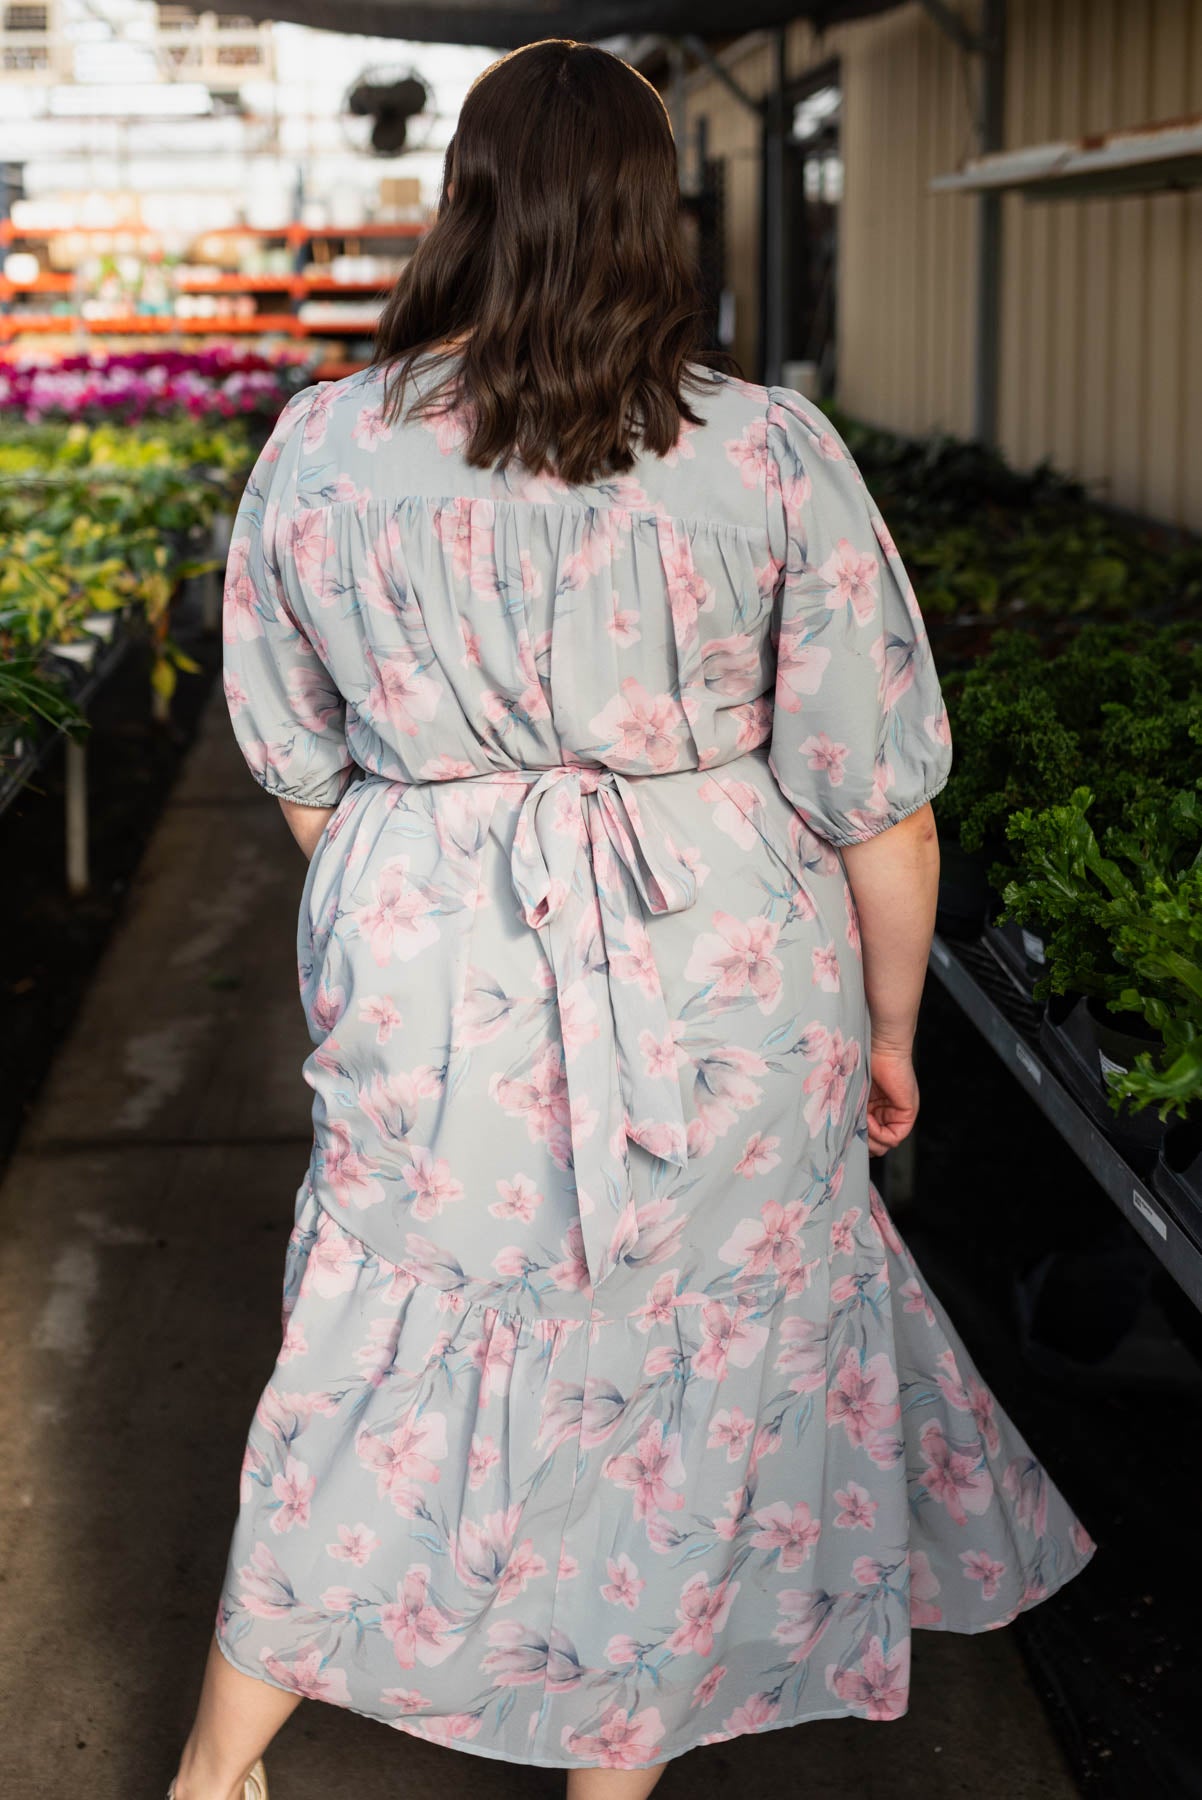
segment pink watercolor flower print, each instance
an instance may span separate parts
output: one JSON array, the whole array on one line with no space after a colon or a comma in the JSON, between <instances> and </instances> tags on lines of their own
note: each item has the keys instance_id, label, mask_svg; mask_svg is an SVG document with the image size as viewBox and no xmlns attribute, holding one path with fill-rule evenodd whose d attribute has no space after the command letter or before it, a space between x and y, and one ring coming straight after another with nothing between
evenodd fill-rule
<instances>
[{"instance_id":1,"label":"pink watercolor flower print","mask_svg":"<svg viewBox=\"0 0 1202 1800\"><path fill-rule=\"evenodd\" d=\"M664 1647L676 1655L696 1654L705 1657L713 1655L715 1636L725 1625L732 1604L739 1591L740 1583L736 1581L721 1581L711 1588L705 1576L698 1574L687 1580L682 1588L676 1614L679 1623L676 1630L667 1638Z\"/></svg>"},{"instance_id":2,"label":"pink watercolor flower print","mask_svg":"<svg viewBox=\"0 0 1202 1800\"><path fill-rule=\"evenodd\" d=\"M834 1379L827 1388L827 1425L842 1427L851 1445L866 1446L880 1434L895 1426L900 1416L897 1375L889 1358L883 1351L866 1358L855 1347L848 1347L840 1360Z\"/></svg>"},{"instance_id":3,"label":"pink watercolor flower print","mask_svg":"<svg viewBox=\"0 0 1202 1800\"><path fill-rule=\"evenodd\" d=\"M443 1661L455 1650L454 1621L428 1599L430 1571L428 1565L414 1564L397 1588L397 1601L385 1603L380 1609L380 1626L391 1643L399 1666L408 1669L420 1663L430 1667Z\"/></svg>"},{"instance_id":4,"label":"pink watercolor flower print","mask_svg":"<svg viewBox=\"0 0 1202 1800\"><path fill-rule=\"evenodd\" d=\"M639 1436L637 1450L610 1456L602 1466L602 1475L617 1486L633 1491L633 1511L636 1519L646 1520L656 1511L678 1511L685 1505L684 1496L676 1491L685 1482L685 1471L681 1453L681 1437L680 1432L665 1434L661 1420L653 1419L645 1423Z\"/></svg>"},{"instance_id":5,"label":"pink watercolor flower print","mask_svg":"<svg viewBox=\"0 0 1202 1800\"><path fill-rule=\"evenodd\" d=\"M701 783L697 791L697 798L712 806L714 825L728 835L741 850L752 850L759 840L759 835L752 821L763 804L761 794L752 784L729 777L712 778Z\"/></svg>"},{"instance_id":6,"label":"pink watercolor flower print","mask_svg":"<svg viewBox=\"0 0 1202 1800\"><path fill-rule=\"evenodd\" d=\"M849 606L857 624L865 625L871 622L878 607L880 563L873 552L859 550L843 537L816 572L828 586L825 605L833 612Z\"/></svg>"},{"instance_id":7,"label":"pink watercolor flower print","mask_svg":"<svg viewBox=\"0 0 1202 1800\"><path fill-rule=\"evenodd\" d=\"M756 1511L753 1516L760 1529L751 1536L750 1542L759 1549L778 1552L780 1569L785 1572L797 1569L809 1558L821 1535L821 1522L813 1517L810 1507L802 1501L792 1505L782 1501Z\"/></svg>"},{"instance_id":8,"label":"pink watercolor flower print","mask_svg":"<svg viewBox=\"0 0 1202 1800\"><path fill-rule=\"evenodd\" d=\"M260 1652L260 1660L266 1672L276 1683L307 1698L345 1706L351 1705L345 1672L339 1669L324 1667L325 1659L320 1648L313 1646L286 1659L265 1646Z\"/></svg>"},{"instance_id":9,"label":"pink watercolor flower print","mask_svg":"<svg viewBox=\"0 0 1202 1800\"><path fill-rule=\"evenodd\" d=\"M494 1312L486 1315L485 1334L472 1345L471 1360L480 1373L480 1402L484 1403L495 1395L503 1395L508 1392L518 1340L519 1327L516 1321L500 1319Z\"/></svg>"},{"instance_id":10,"label":"pink watercolor flower print","mask_svg":"<svg viewBox=\"0 0 1202 1800\"><path fill-rule=\"evenodd\" d=\"M401 1028L404 1020L392 997L387 995L364 996L359 1006L358 1015L359 1021L376 1025L376 1044L387 1045L395 1031Z\"/></svg>"},{"instance_id":11,"label":"pink watercolor flower print","mask_svg":"<svg viewBox=\"0 0 1202 1800\"><path fill-rule=\"evenodd\" d=\"M368 691L366 709L371 716L379 718L402 736L416 737L422 725L430 722L438 711L443 691L439 683L426 674L415 651L407 645L374 662L374 679Z\"/></svg>"},{"instance_id":12,"label":"pink watercolor flower print","mask_svg":"<svg viewBox=\"0 0 1202 1800\"><path fill-rule=\"evenodd\" d=\"M585 1113L573 1119L561 1046L552 1043L531 1064L529 1080L524 1081L494 1073L490 1081L489 1094L509 1116L524 1119L532 1143L545 1142L558 1168L567 1169L571 1160L573 1132L583 1138L595 1127L596 1114L591 1127Z\"/></svg>"},{"instance_id":13,"label":"pink watercolor flower print","mask_svg":"<svg viewBox=\"0 0 1202 1800\"><path fill-rule=\"evenodd\" d=\"M473 1435L469 1451L468 1462L469 1485L473 1491L479 1490L485 1483L490 1473L500 1462L500 1452L494 1439L489 1436L481 1438Z\"/></svg>"},{"instance_id":14,"label":"pink watercolor flower print","mask_svg":"<svg viewBox=\"0 0 1202 1800\"><path fill-rule=\"evenodd\" d=\"M445 1416L438 1412L411 1413L384 1435L366 1429L360 1432L355 1444L360 1463L376 1472L378 1495L388 1498L403 1516L412 1516L421 1502L421 1487L438 1483L441 1475L438 1465L448 1454Z\"/></svg>"},{"instance_id":15,"label":"pink watercolor flower print","mask_svg":"<svg viewBox=\"0 0 1202 1800\"><path fill-rule=\"evenodd\" d=\"M725 454L729 462L739 470L744 487L751 489L763 488L768 478L771 458L768 443L768 421L766 417L753 420L746 425L738 438L727 440L724 445Z\"/></svg>"},{"instance_id":16,"label":"pink watercolor flower print","mask_svg":"<svg viewBox=\"0 0 1202 1800\"><path fill-rule=\"evenodd\" d=\"M979 1550L960 1553L960 1559L963 1564L966 1578L981 1582L982 1599L990 1600L996 1597L1001 1578L1006 1572L1006 1565L990 1557L987 1552Z\"/></svg>"},{"instance_id":17,"label":"pink watercolor flower print","mask_svg":"<svg viewBox=\"0 0 1202 1800\"><path fill-rule=\"evenodd\" d=\"M815 1321L789 1316L782 1321L778 1334L778 1353L774 1365L775 1371L793 1375L791 1390L798 1392L812 1392L823 1386L826 1379L827 1345L825 1328Z\"/></svg>"},{"instance_id":18,"label":"pink watercolor flower print","mask_svg":"<svg viewBox=\"0 0 1202 1800\"><path fill-rule=\"evenodd\" d=\"M763 916L743 921L724 911L715 911L711 919L714 931L697 935L685 971L685 979L702 983L717 1001L736 1001L750 995L764 1015L774 1011L782 992L782 964L775 951L781 925Z\"/></svg>"},{"instance_id":19,"label":"pink watercolor flower print","mask_svg":"<svg viewBox=\"0 0 1202 1800\"><path fill-rule=\"evenodd\" d=\"M771 1634L780 1642L794 1646L789 1660L799 1663L808 1657L827 1629L835 1608L837 1597L822 1592L797 1589L784 1589L777 1593L778 1622Z\"/></svg>"},{"instance_id":20,"label":"pink watercolor flower print","mask_svg":"<svg viewBox=\"0 0 1202 1800\"><path fill-rule=\"evenodd\" d=\"M723 637L710 638L701 647L703 676L707 690L728 699L738 700L754 698L763 684L761 669L762 648L757 638L750 634L741 633Z\"/></svg>"},{"instance_id":21,"label":"pink watercolor flower print","mask_svg":"<svg viewBox=\"0 0 1202 1800\"><path fill-rule=\"evenodd\" d=\"M589 729L606 748L609 765L662 774L673 768L676 763L685 727L684 715L678 702L668 693L651 694L633 677L627 677L621 684L620 692L589 723Z\"/></svg>"},{"instance_id":22,"label":"pink watercolor flower print","mask_svg":"<svg viewBox=\"0 0 1202 1800\"><path fill-rule=\"evenodd\" d=\"M752 1110L762 1098L763 1090L754 1078L767 1073L768 1063L758 1052L732 1044L709 1050L697 1059L694 1091L695 1119L689 1123L689 1156L704 1156L730 1131L740 1113Z\"/></svg>"},{"instance_id":23,"label":"pink watercolor flower print","mask_svg":"<svg viewBox=\"0 0 1202 1800\"><path fill-rule=\"evenodd\" d=\"M269 1515L270 1528L280 1535L296 1528L306 1528L310 1522L310 1505L317 1486L316 1477L310 1474L307 1465L289 1455L286 1459L284 1470L272 1477L272 1493L279 1505Z\"/></svg>"},{"instance_id":24,"label":"pink watercolor flower print","mask_svg":"<svg viewBox=\"0 0 1202 1800\"><path fill-rule=\"evenodd\" d=\"M608 1581L600 1587L601 1596L610 1604L623 1606L632 1611L636 1610L639 1604L639 1597L646 1587L646 1581L639 1576L637 1567L628 1555L622 1551L617 1557L608 1559L606 1565Z\"/></svg>"},{"instance_id":25,"label":"pink watercolor flower print","mask_svg":"<svg viewBox=\"0 0 1202 1800\"><path fill-rule=\"evenodd\" d=\"M874 1635L870 1639L859 1663L846 1667L832 1664L826 1671L827 1685L833 1693L855 1711L863 1711L870 1720L891 1720L899 1718L908 1710L910 1641L907 1636L887 1652L882 1637Z\"/></svg>"},{"instance_id":26,"label":"pink watercolor flower print","mask_svg":"<svg viewBox=\"0 0 1202 1800\"><path fill-rule=\"evenodd\" d=\"M379 1204L384 1199L384 1190L377 1177L379 1170L356 1149L347 1126L340 1120L333 1120L326 1126L326 1140L321 1149L321 1166L325 1181L340 1206L368 1207Z\"/></svg>"},{"instance_id":27,"label":"pink watercolor flower print","mask_svg":"<svg viewBox=\"0 0 1202 1800\"><path fill-rule=\"evenodd\" d=\"M742 1459L756 1429L755 1418L744 1414L737 1406L716 1412L711 1418L707 1436L707 1449L725 1448L727 1461L732 1463Z\"/></svg>"},{"instance_id":28,"label":"pink watercolor flower print","mask_svg":"<svg viewBox=\"0 0 1202 1800\"><path fill-rule=\"evenodd\" d=\"M804 1115L811 1131L817 1134L828 1124L837 1127L842 1119L851 1079L861 1063L861 1047L855 1039L845 1038L839 1028L829 1032L820 1025L814 1025L809 1034L810 1046L805 1053L818 1064L806 1078L802 1088L810 1097L804 1109Z\"/></svg>"},{"instance_id":29,"label":"pink watercolor flower print","mask_svg":"<svg viewBox=\"0 0 1202 1800\"><path fill-rule=\"evenodd\" d=\"M370 405L360 409L351 431L352 440L363 450L374 452L380 443L389 441L393 435L391 426L385 422L382 405Z\"/></svg>"},{"instance_id":30,"label":"pink watercolor flower print","mask_svg":"<svg viewBox=\"0 0 1202 1800\"><path fill-rule=\"evenodd\" d=\"M611 612L606 628L620 649L628 648L641 640L640 615L637 609L623 607L621 603L622 597L620 591L615 589L611 597Z\"/></svg>"},{"instance_id":31,"label":"pink watercolor flower print","mask_svg":"<svg viewBox=\"0 0 1202 1800\"><path fill-rule=\"evenodd\" d=\"M723 1261L738 1265L745 1280L755 1280L773 1271L783 1279L795 1272L801 1263L804 1249L802 1230L811 1210L807 1203L799 1200L786 1205L770 1201L762 1207L758 1218L744 1218L736 1227L730 1238L720 1247L718 1254Z\"/></svg>"},{"instance_id":32,"label":"pink watercolor flower print","mask_svg":"<svg viewBox=\"0 0 1202 1800\"><path fill-rule=\"evenodd\" d=\"M952 1519L959 1525L967 1523L967 1513L980 1514L988 1509L994 1494L993 1480L977 1449L962 1451L949 1444L938 1420L930 1420L921 1430L920 1441L926 1466L917 1478L933 1499L946 1507Z\"/></svg>"},{"instance_id":33,"label":"pink watercolor flower print","mask_svg":"<svg viewBox=\"0 0 1202 1800\"><path fill-rule=\"evenodd\" d=\"M938 1385L948 1402L958 1410L971 1413L989 1456L996 1456L1000 1448L1000 1437L995 1415L995 1404L993 1396L979 1381L962 1379L952 1349L946 1349L936 1359Z\"/></svg>"},{"instance_id":34,"label":"pink watercolor flower print","mask_svg":"<svg viewBox=\"0 0 1202 1800\"><path fill-rule=\"evenodd\" d=\"M824 646L811 642L802 627L787 624L781 631L778 644L774 704L785 713L794 714L804 710L805 702L819 692L833 653Z\"/></svg>"},{"instance_id":35,"label":"pink watercolor flower print","mask_svg":"<svg viewBox=\"0 0 1202 1800\"><path fill-rule=\"evenodd\" d=\"M1007 1466L1003 1476L1003 1490L1013 1500L1016 1519L1039 1539L1045 1535L1047 1528L1048 1484L1045 1472L1040 1464L1028 1456L1013 1459ZM990 1480L986 1471L985 1480Z\"/></svg>"},{"instance_id":36,"label":"pink watercolor flower print","mask_svg":"<svg viewBox=\"0 0 1202 1800\"><path fill-rule=\"evenodd\" d=\"M337 540L326 534L330 514L323 509L299 510L282 530L282 536L291 556L299 580L319 593L324 583L326 564L337 554Z\"/></svg>"},{"instance_id":37,"label":"pink watercolor flower print","mask_svg":"<svg viewBox=\"0 0 1202 1800\"><path fill-rule=\"evenodd\" d=\"M837 1529L873 1529L879 1503L870 1496L869 1492L853 1480L849 1480L844 1488L836 1490L834 1497L840 1509L833 1521Z\"/></svg>"},{"instance_id":38,"label":"pink watercolor flower print","mask_svg":"<svg viewBox=\"0 0 1202 1800\"><path fill-rule=\"evenodd\" d=\"M439 928L435 922L437 903L427 892L408 878L410 859L402 854L383 863L369 898L359 907L351 909L349 916L369 945L374 959L380 967L394 959L408 961L439 941Z\"/></svg>"},{"instance_id":39,"label":"pink watercolor flower print","mask_svg":"<svg viewBox=\"0 0 1202 1800\"><path fill-rule=\"evenodd\" d=\"M693 1374L708 1380L723 1381L726 1377L728 1364L743 1368L750 1367L768 1339L768 1327L752 1321L740 1307L731 1308L720 1302L714 1301L706 1304L701 1311L702 1342L692 1358Z\"/></svg>"},{"instance_id":40,"label":"pink watercolor flower print","mask_svg":"<svg viewBox=\"0 0 1202 1800\"><path fill-rule=\"evenodd\" d=\"M482 1659L481 1667L498 1687L513 1687L538 1684L553 1693L569 1692L580 1683L583 1672L572 1645L564 1635L553 1628L549 1638L537 1629L516 1620L490 1622L488 1629L489 1650Z\"/></svg>"},{"instance_id":41,"label":"pink watercolor flower print","mask_svg":"<svg viewBox=\"0 0 1202 1800\"><path fill-rule=\"evenodd\" d=\"M941 1589L941 1585L931 1566L927 1552L911 1550L908 1557L910 1581L910 1616L912 1625L920 1627L934 1627L939 1625L943 1618L942 1609L934 1602Z\"/></svg>"},{"instance_id":42,"label":"pink watercolor flower print","mask_svg":"<svg viewBox=\"0 0 1202 1800\"><path fill-rule=\"evenodd\" d=\"M544 1203L544 1197L530 1177L518 1172L510 1182L500 1178L495 1184L501 1199L490 1204L488 1210L491 1215L502 1220L512 1220L527 1224L533 1223L537 1210Z\"/></svg>"},{"instance_id":43,"label":"pink watercolor flower print","mask_svg":"<svg viewBox=\"0 0 1202 1800\"><path fill-rule=\"evenodd\" d=\"M855 1228L861 1216L861 1209L854 1206L832 1222L830 1230L829 1251L830 1258L843 1255L854 1255L856 1246Z\"/></svg>"},{"instance_id":44,"label":"pink watercolor flower print","mask_svg":"<svg viewBox=\"0 0 1202 1800\"><path fill-rule=\"evenodd\" d=\"M615 1706L607 1711L593 1731L578 1731L570 1725L563 1728L562 1747L568 1754L605 1768L632 1769L652 1765L664 1734L662 1718L657 1708L647 1708L637 1713Z\"/></svg>"},{"instance_id":45,"label":"pink watercolor flower print","mask_svg":"<svg viewBox=\"0 0 1202 1800\"><path fill-rule=\"evenodd\" d=\"M249 1563L237 1570L239 1604L258 1619L286 1618L298 1602L287 1576L265 1543L260 1539L252 1549Z\"/></svg>"},{"instance_id":46,"label":"pink watercolor flower print","mask_svg":"<svg viewBox=\"0 0 1202 1800\"><path fill-rule=\"evenodd\" d=\"M781 1158L777 1153L781 1140L776 1136L767 1136L756 1132L747 1141L743 1153L734 1165L735 1172L748 1179L753 1179L779 1165Z\"/></svg>"},{"instance_id":47,"label":"pink watercolor flower print","mask_svg":"<svg viewBox=\"0 0 1202 1800\"><path fill-rule=\"evenodd\" d=\"M806 758L808 768L820 774L831 787L840 787L844 782L845 765L850 752L850 745L832 740L826 732L819 732L804 739L799 747L800 753Z\"/></svg>"},{"instance_id":48,"label":"pink watercolor flower print","mask_svg":"<svg viewBox=\"0 0 1202 1800\"><path fill-rule=\"evenodd\" d=\"M246 569L249 540L244 540L241 545L231 545L224 590L223 607L223 639L228 646L260 638L264 635L263 612L259 594Z\"/></svg>"},{"instance_id":49,"label":"pink watercolor flower print","mask_svg":"<svg viewBox=\"0 0 1202 1800\"><path fill-rule=\"evenodd\" d=\"M338 1542L326 1545L327 1554L337 1560L347 1561L358 1567L364 1566L376 1549L380 1547L380 1538L367 1524L360 1522L354 1526L338 1525Z\"/></svg>"},{"instance_id":50,"label":"pink watercolor flower print","mask_svg":"<svg viewBox=\"0 0 1202 1800\"><path fill-rule=\"evenodd\" d=\"M837 950L833 939L823 946L816 946L811 950L812 983L826 992L839 992L841 985L840 965Z\"/></svg>"},{"instance_id":51,"label":"pink watercolor flower print","mask_svg":"<svg viewBox=\"0 0 1202 1800\"><path fill-rule=\"evenodd\" d=\"M414 1196L412 1210L415 1218L425 1221L438 1216L448 1204L463 1199L464 1185L452 1175L450 1165L446 1159L437 1157L426 1147L410 1146L410 1161L401 1164L400 1172L411 1188Z\"/></svg>"},{"instance_id":52,"label":"pink watercolor flower print","mask_svg":"<svg viewBox=\"0 0 1202 1800\"><path fill-rule=\"evenodd\" d=\"M722 1681L728 1672L726 1665L716 1663L702 1678L694 1688L690 1703L690 1710L708 1705L715 1697Z\"/></svg>"},{"instance_id":53,"label":"pink watercolor flower print","mask_svg":"<svg viewBox=\"0 0 1202 1800\"><path fill-rule=\"evenodd\" d=\"M781 1709L780 1701L763 1692L752 1696L723 1721L723 1732L731 1736L756 1733L774 1724L779 1717Z\"/></svg>"}]
</instances>

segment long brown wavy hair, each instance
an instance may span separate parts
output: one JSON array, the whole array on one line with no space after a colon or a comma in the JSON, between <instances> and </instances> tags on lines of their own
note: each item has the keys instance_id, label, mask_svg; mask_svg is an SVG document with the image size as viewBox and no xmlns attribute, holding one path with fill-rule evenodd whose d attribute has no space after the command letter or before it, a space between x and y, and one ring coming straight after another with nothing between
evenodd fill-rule
<instances>
[{"instance_id":1,"label":"long brown wavy hair","mask_svg":"<svg viewBox=\"0 0 1202 1800\"><path fill-rule=\"evenodd\" d=\"M551 37L507 54L477 77L465 99L446 157L437 218L418 243L380 318L374 361L386 369L386 416L400 417L406 383L418 358L458 365L425 393L415 413L461 409L469 427L463 454L471 465L490 468L516 457L529 472L581 484L630 471L639 450L665 455L677 442L682 420L701 423L684 396L684 383L705 384L690 362L741 373L732 355L705 347L703 302L683 234L674 137L656 89L619 57L586 43Z\"/></svg>"}]
</instances>

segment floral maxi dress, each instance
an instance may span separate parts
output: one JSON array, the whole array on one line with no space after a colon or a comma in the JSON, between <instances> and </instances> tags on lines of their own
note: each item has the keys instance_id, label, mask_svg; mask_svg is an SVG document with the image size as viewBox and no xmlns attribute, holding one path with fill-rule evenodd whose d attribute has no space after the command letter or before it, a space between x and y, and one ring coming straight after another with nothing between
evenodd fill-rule
<instances>
[{"instance_id":1,"label":"floral maxi dress","mask_svg":"<svg viewBox=\"0 0 1202 1800\"><path fill-rule=\"evenodd\" d=\"M839 853L920 808L947 781L952 749L938 680L909 578L846 445L819 408L795 392L694 368L696 412L671 454L589 487L465 463L463 413L385 420L379 370L309 388L292 399L253 472L234 529L225 594L226 693L240 749L270 795L335 809L309 866L299 910L299 974L310 1033L314 1139L286 1257L283 1344L251 1426L216 1635L227 1658L248 1674L445 1744L525 1764L637 1768L737 1735L825 1716L893 1720L907 1709L911 1625L970 1632L1001 1626L1081 1570L1095 1546L974 1367L870 1184L865 1120L869 1040L856 912Z\"/></svg>"}]
</instances>

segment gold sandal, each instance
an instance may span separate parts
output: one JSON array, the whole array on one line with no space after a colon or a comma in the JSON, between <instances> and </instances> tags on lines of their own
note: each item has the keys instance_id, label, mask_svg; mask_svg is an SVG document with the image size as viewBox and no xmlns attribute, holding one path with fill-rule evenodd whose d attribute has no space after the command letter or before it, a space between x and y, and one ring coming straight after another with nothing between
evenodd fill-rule
<instances>
[{"instance_id":1,"label":"gold sandal","mask_svg":"<svg viewBox=\"0 0 1202 1800\"><path fill-rule=\"evenodd\" d=\"M256 1763L245 1780L243 1786L242 1800L268 1800L268 1787L265 1767L261 1757ZM175 1800L175 1783L173 1779L167 1793L166 1800Z\"/></svg>"}]
</instances>

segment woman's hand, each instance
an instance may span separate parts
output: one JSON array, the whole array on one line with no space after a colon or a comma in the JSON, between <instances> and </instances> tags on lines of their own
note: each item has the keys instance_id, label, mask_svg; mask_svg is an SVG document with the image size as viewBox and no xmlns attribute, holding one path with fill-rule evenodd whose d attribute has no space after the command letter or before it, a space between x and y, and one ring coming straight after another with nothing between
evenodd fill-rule
<instances>
[{"instance_id":1,"label":"woman's hand","mask_svg":"<svg viewBox=\"0 0 1202 1800\"><path fill-rule=\"evenodd\" d=\"M867 1107L868 1144L870 1155L879 1157L899 1145L913 1129L919 1108L919 1092L911 1053L873 1046L870 1051L870 1086Z\"/></svg>"},{"instance_id":2,"label":"woman's hand","mask_svg":"<svg viewBox=\"0 0 1202 1800\"><path fill-rule=\"evenodd\" d=\"M911 1053L934 925L939 869L938 839L930 804L863 842L843 848L843 859L859 922L866 996L870 1022L868 1136L870 1154L881 1155L900 1144L913 1129L920 1101Z\"/></svg>"}]
</instances>

